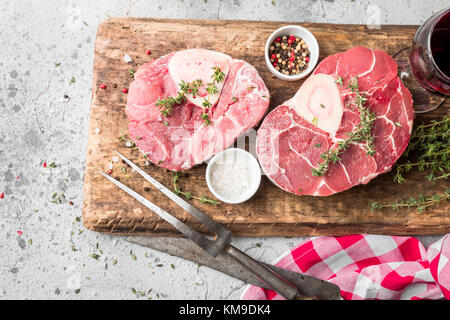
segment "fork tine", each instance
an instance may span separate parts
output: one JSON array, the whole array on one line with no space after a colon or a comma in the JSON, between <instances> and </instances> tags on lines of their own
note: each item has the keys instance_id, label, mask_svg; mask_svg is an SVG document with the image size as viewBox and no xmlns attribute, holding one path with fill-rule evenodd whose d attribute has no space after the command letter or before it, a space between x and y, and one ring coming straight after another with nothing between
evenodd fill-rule
<instances>
[{"instance_id":1,"label":"fork tine","mask_svg":"<svg viewBox=\"0 0 450 320\"><path fill-rule=\"evenodd\" d=\"M160 191L168 197L184 210L194 217L212 232L220 236L224 237L231 234L231 232L223 226L213 220L207 215L203 213L191 205L183 199L164 186L131 161L115 149L116 153L137 172L153 185Z\"/></svg>"},{"instance_id":2,"label":"fork tine","mask_svg":"<svg viewBox=\"0 0 450 320\"><path fill-rule=\"evenodd\" d=\"M100 174L124 191L137 200L145 206L154 212L163 219L172 225L179 231L185 235L185 236L193 241L203 249L207 248L213 242L172 215L154 204L136 192L112 177L105 173L99 170Z\"/></svg>"}]
</instances>

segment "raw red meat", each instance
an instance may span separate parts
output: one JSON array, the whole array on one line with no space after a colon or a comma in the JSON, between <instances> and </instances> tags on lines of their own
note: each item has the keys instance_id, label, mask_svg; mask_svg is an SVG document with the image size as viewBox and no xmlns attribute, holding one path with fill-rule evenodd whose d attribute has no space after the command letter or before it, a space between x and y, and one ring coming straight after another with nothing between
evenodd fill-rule
<instances>
[{"instance_id":1,"label":"raw red meat","mask_svg":"<svg viewBox=\"0 0 450 320\"><path fill-rule=\"evenodd\" d=\"M277 107L267 115L258 131L257 144L257 154L263 170L275 184L286 191L300 195L326 196L346 190L358 184L365 184L380 174L389 171L408 145L414 119L413 102L410 92L406 89L397 75L397 64L384 50L372 50L362 47L356 47L345 52L327 57L319 64L314 73L302 86L294 97ZM366 154L365 143L355 143L342 153L338 162L330 164L329 169L323 176L313 176L312 169L317 169L319 163L323 161L320 156L328 150L336 148L338 142L346 138L346 133L353 131L360 121L359 111L354 107L355 92L346 86L357 78L359 92L364 94L368 99L366 105L376 116L372 131L376 153L372 156Z\"/></svg>"},{"instance_id":2,"label":"raw red meat","mask_svg":"<svg viewBox=\"0 0 450 320\"><path fill-rule=\"evenodd\" d=\"M266 113L269 105L269 91L255 68L246 62L221 53L200 49L191 49L169 54L140 67L135 74L135 79L129 89L126 113L130 121L128 128L131 137L141 151L146 155L148 160L159 166L176 171L187 169L201 163L229 146L243 133L258 124ZM161 114L160 107L156 105L158 99L166 97L175 97L180 89L179 85L180 81L191 82L200 78L204 85L200 87L198 96L187 95L188 100L174 107L170 115L164 118ZM213 105L208 112L211 123L207 126L201 117L203 110L202 102L208 93L205 88L205 84L212 81L213 67L218 67L225 73L226 79L217 85L220 93L210 96L209 100Z\"/></svg>"}]
</instances>

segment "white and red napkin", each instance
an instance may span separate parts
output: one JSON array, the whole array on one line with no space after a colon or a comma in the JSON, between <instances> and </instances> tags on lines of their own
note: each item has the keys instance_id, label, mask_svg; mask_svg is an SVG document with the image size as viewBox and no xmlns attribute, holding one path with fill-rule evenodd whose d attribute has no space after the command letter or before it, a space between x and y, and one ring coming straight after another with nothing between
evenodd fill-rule
<instances>
[{"instance_id":1,"label":"white and red napkin","mask_svg":"<svg viewBox=\"0 0 450 320\"><path fill-rule=\"evenodd\" d=\"M439 299L443 298L450 299L450 233L438 241L432 244L427 250L416 238L410 237L372 235L362 234L338 237L324 237L314 238L298 245L277 259L276 265L283 268L313 276L333 283L339 286L343 298L347 300L355 299ZM275 292L254 286L247 286L240 299L265 299L274 300L283 298Z\"/></svg>"}]
</instances>

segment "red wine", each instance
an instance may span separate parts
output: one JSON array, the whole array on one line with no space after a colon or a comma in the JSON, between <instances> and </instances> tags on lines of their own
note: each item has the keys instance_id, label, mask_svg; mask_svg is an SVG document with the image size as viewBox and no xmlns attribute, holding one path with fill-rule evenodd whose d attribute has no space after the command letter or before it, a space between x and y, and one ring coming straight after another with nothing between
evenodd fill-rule
<instances>
[{"instance_id":1,"label":"red wine","mask_svg":"<svg viewBox=\"0 0 450 320\"><path fill-rule=\"evenodd\" d=\"M430 45L433 58L436 64L443 74L444 73L447 77L450 77L450 13L448 13L442 17L435 26L431 36L431 41Z\"/></svg>"},{"instance_id":2,"label":"red wine","mask_svg":"<svg viewBox=\"0 0 450 320\"><path fill-rule=\"evenodd\" d=\"M415 35L413 45L410 51L410 66L416 80L422 87L431 92L438 92L445 95L450 96L450 8L446 8L428 19L417 31Z\"/></svg>"}]
</instances>

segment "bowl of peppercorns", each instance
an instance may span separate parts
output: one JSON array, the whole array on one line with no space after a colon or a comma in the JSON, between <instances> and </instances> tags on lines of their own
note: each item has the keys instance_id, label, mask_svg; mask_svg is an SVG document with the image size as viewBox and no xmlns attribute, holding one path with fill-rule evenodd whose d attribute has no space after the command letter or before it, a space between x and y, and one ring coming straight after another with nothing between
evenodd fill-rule
<instances>
[{"instance_id":1,"label":"bowl of peppercorns","mask_svg":"<svg viewBox=\"0 0 450 320\"><path fill-rule=\"evenodd\" d=\"M275 30L269 37L266 43L265 50L265 58L267 66L272 73L277 77L283 80L292 81L302 79L312 72L318 62L319 54L319 46L317 41L313 34L308 30L300 26L292 25L288 25Z\"/></svg>"}]
</instances>

